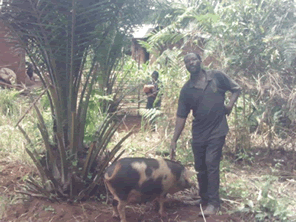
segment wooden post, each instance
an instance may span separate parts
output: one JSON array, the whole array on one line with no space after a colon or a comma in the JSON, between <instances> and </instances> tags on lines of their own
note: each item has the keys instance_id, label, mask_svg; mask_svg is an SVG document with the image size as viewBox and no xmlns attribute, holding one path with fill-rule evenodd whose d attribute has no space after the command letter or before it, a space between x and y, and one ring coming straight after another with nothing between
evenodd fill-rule
<instances>
[{"instance_id":1,"label":"wooden post","mask_svg":"<svg viewBox=\"0 0 296 222\"><path fill-rule=\"evenodd\" d=\"M140 103L141 105L140 97L141 99L140 95L141 91L141 87L138 87L138 109L137 113L138 117L140 114L139 110L140 112Z\"/></svg>"}]
</instances>

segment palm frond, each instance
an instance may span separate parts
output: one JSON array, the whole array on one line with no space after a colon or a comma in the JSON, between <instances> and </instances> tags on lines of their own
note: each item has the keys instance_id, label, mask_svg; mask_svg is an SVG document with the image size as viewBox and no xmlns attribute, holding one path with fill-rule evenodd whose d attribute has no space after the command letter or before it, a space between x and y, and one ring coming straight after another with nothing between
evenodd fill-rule
<instances>
[{"instance_id":1,"label":"palm frond","mask_svg":"<svg viewBox=\"0 0 296 222\"><path fill-rule=\"evenodd\" d=\"M51 131L47 129L41 113L36 106L35 110L39 121L38 126L44 142L46 152L49 156L49 164L40 162L37 154L27 148L27 152L33 160L39 171L44 184L46 180L50 180L54 191L64 198L68 195L76 195L72 190L74 182L85 179L98 155L105 150L117 128L113 125L111 120L106 119L101 128L97 142L88 149L89 153L85 163L76 168L74 164L80 161L78 153L84 152L89 145L84 143L84 138L88 106L93 89L97 85L101 86L102 97L112 95L118 72L114 72L119 63L119 59L122 55L123 49L134 26L141 23L143 19L143 15L149 11L150 1L146 0L128 0L124 1L118 0L102 0L98 1L88 0L81 1L75 0L8 0L3 2L1 6L0 19L10 29L13 36L17 38L20 46L25 50L44 86L48 89L47 93L53 118L53 142L49 140ZM31 145L30 140L23 129L20 129ZM119 150L120 146L116 146L112 155ZM109 162L105 162L101 167L106 167ZM83 167L82 175L78 167ZM111 107L107 102L104 107ZM39 186L34 186L35 192Z\"/></svg>"}]
</instances>

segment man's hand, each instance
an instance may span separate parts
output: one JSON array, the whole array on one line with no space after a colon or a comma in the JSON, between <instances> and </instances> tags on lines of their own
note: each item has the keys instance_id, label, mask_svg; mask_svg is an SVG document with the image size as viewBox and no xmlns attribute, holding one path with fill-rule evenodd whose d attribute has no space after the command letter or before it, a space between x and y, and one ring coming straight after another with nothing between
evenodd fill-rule
<instances>
[{"instance_id":1,"label":"man's hand","mask_svg":"<svg viewBox=\"0 0 296 222\"><path fill-rule=\"evenodd\" d=\"M170 158L171 160L175 160L176 150L176 144L179 137L185 125L186 119L187 118L181 118L177 116L176 120L176 124L174 133L173 137L171 141L170 150Z\"/></svg>"},{"instance_id":2,"label":"man's hand","mask_svg":"<svg viewBox=\"0 0 296 222\"><path fill-rule=\"evenodd\" d=\"M233 107L229 105L225 105L225 113L228 117L229 116L231 112Z\"/></svg>"},{"instance_id":3,"label":"man's hand","mask_svg":"<svg viewBox=\"0 0 296 222\"><path fill-rule=\"evenodd\" d=\"M232 94L227 105L225 105L225 114L229 116L230 112L231 114L232 109L240 94L241 90L242 89L239 89L237 90L233 93Z\"/></svg>"},{"instance_id":4,"label":"man's hand","mask_svg":"<svg viewBox=\"0 0 296 222\"><path fill-rule=\"evenodd\" d=\"M170 147L170 159L174 161L175 159L176 153L175 155L176 147L176 142L172 141Z\"/></svg>"}]
</instances>

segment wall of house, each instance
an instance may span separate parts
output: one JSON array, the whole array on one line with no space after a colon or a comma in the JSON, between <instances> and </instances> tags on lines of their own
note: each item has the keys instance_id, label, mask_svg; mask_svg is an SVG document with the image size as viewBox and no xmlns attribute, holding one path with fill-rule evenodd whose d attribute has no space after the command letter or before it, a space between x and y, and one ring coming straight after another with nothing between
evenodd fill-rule
<instances>
[{"instance_id":1,"label":"wall of house","mask_svg":"<svg viewBox=\"0 0 296 222\"><path fill-rule=\"evenodd\" d=\"M149 60L149 54L146 50L146 49L141 46L138 42L138 40L144 40L146 39L134 38L132 40L131 53L132 51L132 58L137 61L139 65L145 63Z\"/></svg>"},{"instance_id":2,"label":"wall of house","mask_svg":"<svg viewBox=\"0 0 296 222\"><path fill-rule=\"evenodd\" d=\"M17 41L13 41L9 38L8 34L9 32L8 28L4 26L4 24L0 22L0 68L8 68L12 70L16 73L17 77L17 83L25 83L26 78L25 59L25 51L17 47Z\"/></svg>"}]
</instances>

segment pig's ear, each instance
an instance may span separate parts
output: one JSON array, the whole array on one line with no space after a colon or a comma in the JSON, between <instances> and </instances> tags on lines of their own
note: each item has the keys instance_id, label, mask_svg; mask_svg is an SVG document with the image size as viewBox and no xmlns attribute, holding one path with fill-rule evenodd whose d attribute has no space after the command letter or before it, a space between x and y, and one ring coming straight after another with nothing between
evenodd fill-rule
<instances>
[{"instance_id":1,"label":"pig's ear","mask_svg":"<svg viewBox=\"0 0 296 222\"><path fill-rule=\"evenodd\" d=\"M185 174L185 178L188 179L189 179L197 174L197 172L193 170L187 170L186 168Z\"/></svg>"}]
</instances>

